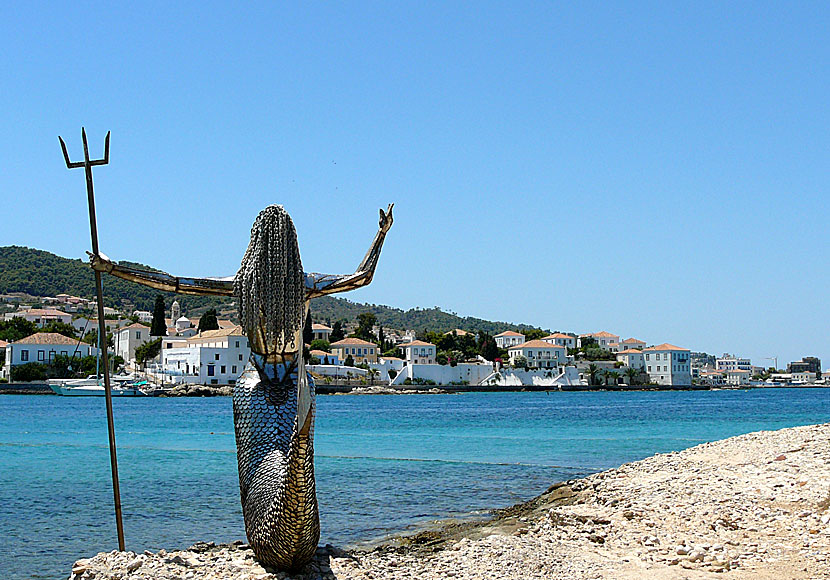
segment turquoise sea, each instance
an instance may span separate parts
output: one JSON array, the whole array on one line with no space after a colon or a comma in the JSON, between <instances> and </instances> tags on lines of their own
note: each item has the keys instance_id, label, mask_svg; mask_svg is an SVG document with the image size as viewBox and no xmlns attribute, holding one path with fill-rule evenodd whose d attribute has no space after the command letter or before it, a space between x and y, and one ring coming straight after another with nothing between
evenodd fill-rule
<instances>
[{"instance_id":1,"label":"turquoise sea","mask_svg":"<svg viewBox=\"0 0 830 580\"><path fill-rule=\"evenodd\" d=\"M324 544L355 545L419 527L441 518L471 516L531 498L557 481L577 477L651 455L752 431L830 421L830 388L735 391L488 393L394 396L319 396L316 430L316 465ZM66 578L73 560L117 547L112 504L104 399L8 395L0 397L0 571L4 578ZM221 542L245 538L238 495L231 403L229 398L191 399L114 399L126 546L132 551L184 548L199 540Z\"/></svg>"}]
</instances>

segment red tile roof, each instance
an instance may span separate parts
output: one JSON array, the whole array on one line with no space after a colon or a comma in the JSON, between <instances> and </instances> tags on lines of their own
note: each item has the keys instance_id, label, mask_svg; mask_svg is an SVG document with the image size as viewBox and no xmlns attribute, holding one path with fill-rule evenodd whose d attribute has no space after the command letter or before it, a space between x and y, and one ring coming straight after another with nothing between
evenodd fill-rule
<instances>
[{"instance_id":1,"label":"red tile roof","mask_svg":"<svg viewBox=\"0 0 830 580\"><path fill-rule=\"evenodd\" d=\"M409 343L402 344L398 345L399 348L403 348L413 346L434 346L432 347L436 346L430 343L418 340L416 340Z\"/></svg>"},{"instance_id":2,"label":"red tile roof","mask_svg":"<svg viewBox=\"0 0 830 580\"><path fill-rule=\"evenodd\" d=\"M36 333L17 341L17 344L21 344L68 345L76 345L78 341L57 333Z\"/></svg>"},{"instance_id":3,"label":"red tile roof","mask_svg":"<svg viewBox=\"0 0 830 580\"><path fill-rule=\"evenodd\" d=\"M525 336L520 333L512 331L506 331L499 334L495 335L495 337L510 336Z\"/></svg>"},{"instance_id":4,"label":"red tile roof","mask_svg":"<svg viewBox=\"0 0 830 580\"><path fill-rule=\"evenodd\" d=\"M687 351L690 349L687 349L675 346L668 343L663 343L663 344L646 348L645 347L644 351Z\"/></svg>"},{"instance_id":5,"label":"red tile roof","mask_svg":"<svg viewBox=\"0 0 830 580\"><path fill-rule=\"evenodd\" d=\"M378 346L373 343L361 339L355 338L345 338L341 340L333 343L331 343L331 347L344 346L350 345L361 346Z\"/></svg>"},{"instance_id":6,"label":"red tile roof","mask_svg":"<svg viewBox=\"0 0 830 580\"><path fill-rule=\"evenodd\" d=\"M528 341L519 345L515 345L508 348L508 350L511 350L527 348L546 348L550 349L553 348L564 349L564 346L552 344L538 339L533 339L535 340Z\"/></svg>"}]
</instances>

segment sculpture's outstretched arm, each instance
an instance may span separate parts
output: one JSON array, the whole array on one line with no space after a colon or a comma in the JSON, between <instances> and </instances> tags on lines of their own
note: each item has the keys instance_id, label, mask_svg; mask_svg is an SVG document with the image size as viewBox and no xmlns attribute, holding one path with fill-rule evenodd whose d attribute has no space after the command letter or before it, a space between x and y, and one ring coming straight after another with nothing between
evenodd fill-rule
<instances>
[{"instance_id":1,"label":"sculpture's outstretched arm","mask_svg":"<svg viewBox=\"0 0 830 580\"><path fill-rule=\"evenodd\" d=\"M233 276L225 278L194 278L178 277L162 272L154 272L117 264L102 254L95 255L88 252L90 256L90 264L93 269L163 291L168 291L180 294L201 295L233 296Z\"/></svg>"},{"instance_id":2,"label":"sculpture's outstretched arm","mask_svg":"<svg viewBox=\"0 0 830 580\"><path fill-rule=\"evenodd\" d=\"M369 284L372 280L386 235L393 223L392 211L394 204L389 204L387 210L380 209L379 229L370 247L361 263L353 274L341 275L331 275L312 273L306 274L306 297L310 299L319 296L352 290Z\"/></svg>"}]
</instances>

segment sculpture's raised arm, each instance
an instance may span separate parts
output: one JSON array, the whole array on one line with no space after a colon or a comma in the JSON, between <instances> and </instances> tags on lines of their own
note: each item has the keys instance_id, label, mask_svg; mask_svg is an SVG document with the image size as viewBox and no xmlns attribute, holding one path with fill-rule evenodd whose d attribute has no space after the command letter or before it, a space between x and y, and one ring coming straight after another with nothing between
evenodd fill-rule
<instances>
[{"instance_id":1,"label":"sculpture's raised arm","mask_svg":"<svg viewBox=\"0 0 830 580\"><path fill-rule=\"evenodd\" d=\"M233 287L234 276L223 278L194 278L178 277L162 272L154 272L117 264L102 254L92 254L88 252L90 259L90 264L93 269L163 291L168 291L180 294L226 296L232 296L234 292Z\"/></svg>"},{"instance_id":2,"label":"sculpture's raised arm","mask_svg":"<svg viewBox=\"0 0 830 580\"><path fill-rule=\"evenodd\" d=\"M394 204L389 204L387 210L380 209L379 229L372 243L363 260L353 274L339 275L332 275L313 273L306 274L306 297L310 299L319 296L352 290L368 285L372 280L385 238L386 234L392 226L393 220L392 211Z\"/></svg>"}]
</instances>

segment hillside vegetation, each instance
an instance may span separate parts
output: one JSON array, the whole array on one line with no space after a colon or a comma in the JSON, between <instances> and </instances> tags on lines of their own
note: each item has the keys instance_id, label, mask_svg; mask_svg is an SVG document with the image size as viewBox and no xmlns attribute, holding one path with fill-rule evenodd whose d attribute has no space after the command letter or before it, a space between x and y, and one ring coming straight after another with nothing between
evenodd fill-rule
<instances>
[{"instance_id":1,"label":"hillside vegetation","mask_svg":"<svg viewBox=\"0 0 830 580\"><path fill-rule=\"evenodd\" d=\"M0 295L20 292L35 296L53 296L64 293L92 299L95 293L93 274L86 261L61 257L46 251L16 246L0 247ZM458 328L473 332L483 331L493 335L506 330L520 331L535 328L529 325L493 321L472 317L461 317L438 308L405 310L381 305L356 303L343 298L323 297L311 301L313 318L316 322L354 321L361 312L372 312L377 318L377 322L387 328L442 332ZM105 303L109 306L121 307L124 299L131 301L137 309L152 311L155 298L161 292L168 307L174 298L179 301L184 312L189 314L209 308L226 309L230 300L211 297L182 296L163 292L110 276L104 276ZM154 270L146 265L121 261L119 263L149 270Z\"/></svg>"}]
</instances>

